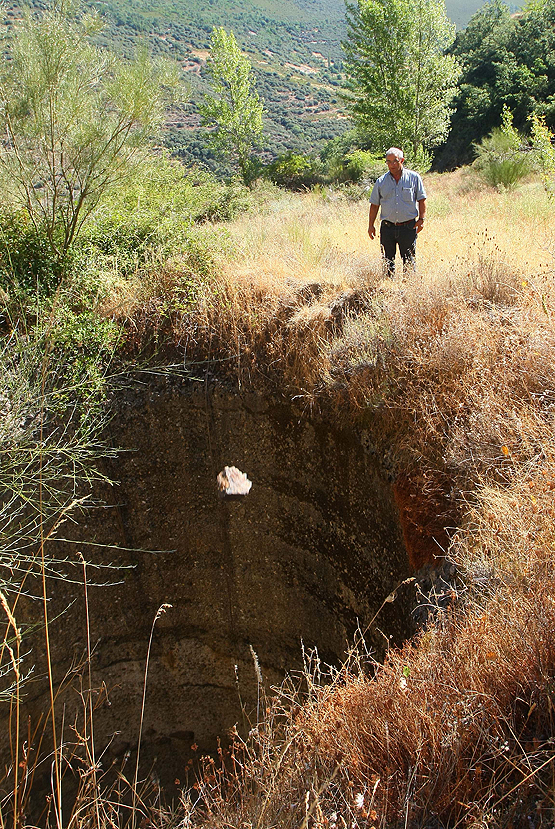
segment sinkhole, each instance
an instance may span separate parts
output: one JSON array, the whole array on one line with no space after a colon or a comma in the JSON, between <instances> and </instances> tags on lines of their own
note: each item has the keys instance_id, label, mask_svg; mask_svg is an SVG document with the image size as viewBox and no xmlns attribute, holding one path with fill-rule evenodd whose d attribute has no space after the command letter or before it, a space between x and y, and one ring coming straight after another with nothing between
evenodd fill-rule
<instances>
[{"instance_id":1,"label":"sinkhole","mask_svg":"<svg viewBox=\"0 0 555 829\"><path fill-rule=\"evenodd\" d=\"M118 484L95 493L96 506L81 513L76 525L64 531L77 541L63 550L71 558L80 550L88 560L110 562L119 567L107 577L89 569L88 609L93 652L91 677L98 692L94 726L97 751L105 750L103 764L135 751L140 721L146 653L153 622L162 605L169 605L155 622L148 670L141 749L142 767L154 767L162 783L180 780L191 757L213 750L234 724L246 731L256 718L260 676L268 689L288 672L298 670L314 648L322 662L340 665L358 630L365 631L367 645L379 658L390 643L401 643L411 630L410 601L401 589L393 602L383 601L411 573L386 458L378 456L369 431L337 426L332 416L311 414L277 394L243 392L216 382L196 381L167 374L139 383L129 382L114 395L107 439L121 450L116 461L106 461L105 473ZM87 652L85 604L81 585L61 582L53 587L50 612L54 669L59 678ZM227 465L236 465L254 482L248 497L224 498L218 490L215 477ZM46 705L46 689L37 682L28 688L23 710L35 723ZM79 704L78 694L67 692L64 716L69 723ZM34 656L40 666L42 640L38 633ZM114 582L107 586L91 586L94 580Z\"/></svg>"}]
</instances>

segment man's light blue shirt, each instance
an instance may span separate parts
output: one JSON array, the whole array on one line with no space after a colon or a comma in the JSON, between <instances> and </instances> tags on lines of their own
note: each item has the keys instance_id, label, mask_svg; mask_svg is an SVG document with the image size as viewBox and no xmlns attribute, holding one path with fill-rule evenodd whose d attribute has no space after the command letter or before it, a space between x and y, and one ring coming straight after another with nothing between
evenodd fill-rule
<instances>
[{"instance_id":1,"label":"man's light blue shirt","mask_svg":"<svg viewBox=\"0 0 555 829\"><path fill-rule=\"evenodd\" d=\"M381 219L396 223L405 222L418 217L418 207L417 202L427 197L420 174L404 168L398 183L391 173L387 172L375 182L370 198L370 203L381 206Z\"/></svg>"}]
</instances>

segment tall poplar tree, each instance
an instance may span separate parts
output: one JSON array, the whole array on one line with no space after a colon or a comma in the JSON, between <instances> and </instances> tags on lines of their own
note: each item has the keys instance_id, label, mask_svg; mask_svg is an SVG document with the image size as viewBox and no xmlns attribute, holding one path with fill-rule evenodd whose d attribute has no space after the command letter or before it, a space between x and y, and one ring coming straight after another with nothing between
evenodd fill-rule
<instances>
[{"instance_id":1,"label":"tall poplar tree","mask_svg":"<svg viewBox=\"0 0 555 829\"><path fill-rule=\"evenodd\" d=\"M455 28L447 18L443 0L357 0L347 4L348 37L344 44L348 85L345 97L357 126L365 134L372 149L381 153L391 145L402 146L414 158L445 140L449 129L450 105L455 93L460 70L457 58L444 53L454 40Z\"/></svg>"},{"instance_id":2,"label":"tall poplar tree","mask_svg":"<svg viewBox=\"0 0 555 829\"><path fill-rule=\"evenodd\" d=\"M229 157L238 167L245 183L250 184L252 177L252 166L251 155L253 147L260 141L263 127L262 121L263 105L255 89L255 80L249 60L241 51L232 32L227 33L223 26L213 29L207 66L213 93L205 95L204 103L199 107L204 124L211 129L210 137L215 148Z\"/></svg>"}]
</instances>

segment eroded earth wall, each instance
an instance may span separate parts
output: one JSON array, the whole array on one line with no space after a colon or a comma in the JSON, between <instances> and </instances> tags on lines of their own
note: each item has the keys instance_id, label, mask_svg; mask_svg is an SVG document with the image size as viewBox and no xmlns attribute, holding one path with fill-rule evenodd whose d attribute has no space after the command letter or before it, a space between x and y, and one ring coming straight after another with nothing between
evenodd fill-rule
<instances>
[{"instance_id":1,"label":"eroded earth wall","mask_svg":"<svg viewBox=\"0 0 555 829\"><path fill-rule=\"evenodd\" d=\"M63 547L73 559L79 549L89 560L109 562L130 568L108 575L88 569L89 581L112 579L120 584L89 588L93 685L105 684L109 701L100 699L94 722L98 749L109 745L103 763L134 751L138 732L146 651L153 620L162 603L172 604L156 623L149 670L141 755L147 768L154 760L162 780L182 779L191 752L214 750L217 735L225 735L236 722L243 729L256 718L257 680L252 653L256 654L266 683L279 682L285 672L302 667L302 651L317 647L321 659L337 665L352 642L357 626L364 630L392 589L408 575L408 565L388 477L373 454L368 436L334 427L331 416L314 417L277 397L242 393L217 384L169 376L144 375L143 382L126 382L114 397L109 440L123 451L105 471L120 483L96 495L107 503L80 516L77 525L64 528L82 543ZM59 677L86 651L83 588L62 582L52 585L51 618L75 602L51 624L55 671ZM369 641L379 654L390 636L399 643L409 629L408 609L401 593L396 601L384 605L369 633ZM226 465L234 465L248 474L254 485L248 497L227 499L218 494L215 476ZM44 685L29 685L24 706L35 722L45 706ZM79 707L78 694L66 694L66 727ZM34 648L40 664L41 638L39 631Z\"/></svg>"}]
</instances>

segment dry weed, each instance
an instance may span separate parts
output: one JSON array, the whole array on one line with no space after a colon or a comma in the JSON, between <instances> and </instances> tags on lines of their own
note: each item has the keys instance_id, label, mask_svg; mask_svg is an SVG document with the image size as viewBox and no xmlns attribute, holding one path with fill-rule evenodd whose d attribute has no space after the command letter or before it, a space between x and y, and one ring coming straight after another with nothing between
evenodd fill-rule
<instances>
[{"instance_id":1,"label":"dry weed","mask_svg":"<svg viewBox=\"0 0 555 829\"><path fill-rule=\"evenodd\" d=\"M520 590L493 597L481 611L447 615L412 644L392 654L372 681L363 676L348 679L343 686L323 694L323 701L310 711L304 728L317 741L318 751L333 755L361 790L380 779L374 797L375 807L386 821L402 817L417 824L428 815L436 815L443 825L454 825L471 809L494 810L505 797L516 792L528 776L552 755L551 693L555 651L550 633L554 624L553 581L538 580Z\"/></svg>"}]
</instances>

